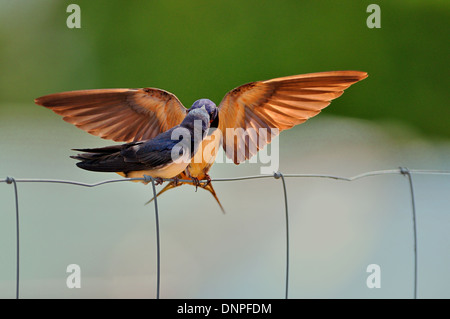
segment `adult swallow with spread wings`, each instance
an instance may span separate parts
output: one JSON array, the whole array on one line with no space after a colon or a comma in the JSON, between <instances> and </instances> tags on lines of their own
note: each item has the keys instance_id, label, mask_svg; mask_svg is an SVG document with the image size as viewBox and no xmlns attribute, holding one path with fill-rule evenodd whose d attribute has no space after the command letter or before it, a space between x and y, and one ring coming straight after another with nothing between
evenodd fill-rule
<instances>
[{"instance_id":1,"label":"adult swallow with spread wings","mask_svg":"<svg viewBox=\"0 0 450 319\"><path fill-rule=\"evenodd\" d=\"M252 157L260 149L271 142L270 138L283 131L303 122L316 115L334 99L342 95L344 90L353 84L367 77L367 73L358 71L332 71L290 76L244 84L228 92L217 107L213 102L207 99L198 100L192 105L191 110L206 104L217 111L212 112L211 127L219 130L211 130L210 138L204 140L199 150L202 161L194 160L199 157L195 154L187 168L179 174L178 179L192 179L191 185L199 186L198 180L210 180L208 173L218 152L204 152L205 148L211 149L211 142L217 147L221 142L227 156L238 164ZM189 112L174 94L155 88L144 88L142 89L98 89L66 92L53 94L41 97L34 101L39 105L44 106L63 116L64 120L94 135L120 142L136 142L153 138L159 134L181 123ZM254 130L257 135L260 129L267 129L268 138L257 136L257 141L244 135L246 130ZM211 193L223 210L211 183L199 184ZM170 182L158 195L167 190L178 186L184 183ZM229 129L238 129L237 134L229 135ZM222 133L222 139L217 138L217 132Z\"/></svg>"}]
</instances>

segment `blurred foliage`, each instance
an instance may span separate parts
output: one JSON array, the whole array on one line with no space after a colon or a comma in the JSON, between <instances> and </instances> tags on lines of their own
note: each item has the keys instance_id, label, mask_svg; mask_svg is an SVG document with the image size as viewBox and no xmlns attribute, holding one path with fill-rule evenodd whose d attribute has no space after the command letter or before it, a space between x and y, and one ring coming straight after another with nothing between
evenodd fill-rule
<instances>
[{"instance_id":1,"label":"blurred foliage","mask_svg":"<svg viewBox=\"0 0 450 319\"><path fill-rule=\"evenodd\" d=\"M350 69L368 71L369 78L352 88L344 96L333 103L326 113L375 120L395 121L410 125L430 137L450 138L448 77L450 2L438 0L430 1L376 1L381 6L381 29L370 29L366 26L367 6L375 1L343 0L339 1L255 1L118 1L0 0L0 107L4 109L22 103L27 104L25 111L37 108L32 102L35 97L60 91L97 88L128 87L158 87L174 92L188 108L198 98L208 97L218 103L227 91L244 83L276 77L311 72ZM72 2L81 6L81 29L68 29L66 8Z\"/></svg>"}]
</instances>

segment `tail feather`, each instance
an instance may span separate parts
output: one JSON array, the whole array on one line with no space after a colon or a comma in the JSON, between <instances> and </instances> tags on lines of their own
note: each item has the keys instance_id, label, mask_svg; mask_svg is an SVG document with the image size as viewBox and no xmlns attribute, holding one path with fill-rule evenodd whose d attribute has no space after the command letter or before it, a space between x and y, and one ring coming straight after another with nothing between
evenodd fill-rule
<instances>
[{"instance_id":1,"label":"tail feather","mask_svg":"<svg viewBox=\"0 0 450 319\"><path fill-rule=\"evenodd\" d=\"M72 158L81 161L75 164L80 168L91 171L106 172L125 172L142 170L144 165L136 161L133 157L134 153L130 152L126 154L123 154L126 150L136 145L141 144L141 142L134 142L120 145L109 146L98 148L74 149L76 151L84 152L70 157Z\"/></svg>"},{"instance_id":2,"label":"tail feather","mask_svg":"<svg viewBox=\"0 0 450 319\"><path fill-rule=\"evenodd\" d=\"M215 191L213 187L211 182L210 182L206 185L201 187L210 192L217 202L221 209L224 214L225 214L225 211L217 196Z\"/></svg>"},{"instance_id":3,"label":"tail feather","mask_svg":"<svg viewBox=\"0 0 450 319\"><path fill-rule=\"evenodd\" d=\"M71 149L74 151L78 151L88 153L98 153L109 154L122 151L123 146L121 145L116 145L112 146L108 146L99 148L91 148L75 149Z\"/></svg>"},{"instance_id":4,"label":"tail feather","mask_svg":"<svg viewBox=\"0 0 450 319\"><path fill-rule=\"evenodd\" d=\"M223 213L225 214L225 211L217 196L217 195L211 183L211 182L204 186L202 184L200 187L210 192L220 207ZM169 190L180 186L184 184L190 184L188 183L179 183L176 185L172 182L171 182L165 186L161 191L156 194L156 197ZM146 205L152 202L155 198L154 196L152 199L151 199L147 202L144 204Z\"/></svg>"},{"instance_id":5,"label":"tail feather","mask_svg":"<svg viewBox=\"0 0 450 319\"><path fill-rule=\"evenodd\" d=\"M170 183L166 185L163 189L156 194L156 198L157 197L168 190L169 190L176 187L183 185L180 183L177 185L174 184L176 183L171 182ZM154 196L152 199L151 199L147 202L144 204L146 205L152 202L155 198Z\"/></svg>"}]
</instances>

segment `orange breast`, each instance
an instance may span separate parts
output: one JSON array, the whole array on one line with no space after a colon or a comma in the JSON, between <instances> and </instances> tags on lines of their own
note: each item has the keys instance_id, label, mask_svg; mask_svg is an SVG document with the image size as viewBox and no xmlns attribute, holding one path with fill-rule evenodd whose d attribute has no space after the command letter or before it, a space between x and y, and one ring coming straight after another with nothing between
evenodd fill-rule
<instances>
[{"instance_id":1,"label":"orange breast","mask_svg":"<svg viewBox=\"0 0 450 319\"><path fill-rule=\"evenodd\" d=\"M214 162L218 152L220 146L221 134L220 130L216 129L202 141L201 145L199 149L193 158L187 168L191 177L195 177L201 179L208 173L210 168Z\"/></svg>"}]
</instances>

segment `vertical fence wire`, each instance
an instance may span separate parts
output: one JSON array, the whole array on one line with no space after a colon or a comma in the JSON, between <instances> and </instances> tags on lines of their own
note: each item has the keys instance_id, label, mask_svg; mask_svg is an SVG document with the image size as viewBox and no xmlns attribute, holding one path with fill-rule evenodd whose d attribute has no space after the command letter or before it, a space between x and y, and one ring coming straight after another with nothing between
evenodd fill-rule
<instances>
[{"instance_id":1,"label":"vertical fence wire","mask_svg":"<svg viewBox=\"0 0 450 319\"><path fill-rule=\"evenodd\" d=\"M418 263L417 240L417 233L416 212L415 197L412 177L409 169L404 167L400 167L400 170L401 174L406 175L408 178L408 183L409 181L411 199L412 207L412 216L413 228L414 262L414 289L413 293L414 299L417 299L417 292L418 270Z\"/></svg>"},{"instance_id":2,"label":"vertical fence wire","mask_svg":"<svg viewBox=\"0 0 450 319\"><path fill-rule=\"evenodd\" d=\"M286 268L285 289L285 299L288 299L289 276L289 250L290 252L289 245L290 238L289 235L289 223L288 202L287 191L286 186L285 179L282 173L278 172L274 174L274 178L277 179L281 178L283 187L284 200L285 206L285 224L286 230L285 228L286 240Z\"/></svg>"},{"instance_id":3,"label":"vertical fence wire","mask_svg":"<svg viewBox=\"0 0 450 319\"><path fill-rule=\"evenodd\" d=\"M5 181L9 184L13 184L14 190L15 203L16 219L16 299L19 299L19 285L20 279L19 281L20 271L20 243L19 239L20 234L19 229L19 210L18 189L17 184L15 179L13 178L7 177Z\"/></svg>"},{"instance_id":4,"label":"vertical fence wire","mask_svg":"<svg viewBox=\"0 0 450 319\"><path fill-rule=\"evenodd\" d=\"M157 268L156 281L157 279L156 288L156 299L160 299L160 240L159 221L159 217L157 200L155 182L154 178L151 178L153 194L154 198L155 213L156 235L156 245L157 259L156 257Z\"/></svg>"},{"instance_id":5,"label":"vertical fence wire","mask_svg":"<svg viewBox=\"0 0 450 319\"><path fill-rule=\"evenodd\" d=\"M401 174L408 177L409 187L411 197L412 209L413 232L414 248L414 299L417 299L417 283L418 275L417 266L418 262L417 249L417 231L416 212L415 197L412 177L412 173L425 174L450 175L450 171L440 170L411 170L401 166L399 169L383 170L379 171L367 172L351 177L343 177L331 175L313 174L283 174L278 172L273 175L262 175L214 179L211 181L235 181L266 178L273 178L282 180L285 207L286 241L286 259L285 298L288 299L289 275L289 225L288 202L287 190L285 179L287 177L324 178L346 181L354 181L365 177L389 174ZM94 187L110 183L129 181L137 181L152 182L152 187L154 198L155 213L156 233L156 260L157 266L156 299L160 299L160 241L159 216L155 183L155 179L149 176L144 176L144 178L129 178L109 180L93 184L89 184L72 181L44 179L16 179L9 177L0 181L9 184L13 184L14 188L16 219L16 298L19 298L20 261L19 244L19 203L17 182L23 182L50 183L58 183L89 187ZM178 180L178 182L192 182L189 180ZM174 181L171 179L162 179L165 181Z\"/></svg>"}]
</instances>

